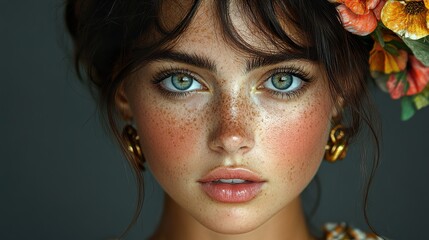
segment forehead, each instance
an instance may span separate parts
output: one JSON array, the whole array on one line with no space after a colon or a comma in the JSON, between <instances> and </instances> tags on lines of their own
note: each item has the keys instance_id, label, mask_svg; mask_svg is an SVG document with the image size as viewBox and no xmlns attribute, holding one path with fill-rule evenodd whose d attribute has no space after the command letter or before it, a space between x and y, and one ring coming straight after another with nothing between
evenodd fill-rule
<instances>
[{"instance_id":1,"label":"forehead","mask_svg":"<svg viewBox=\"0 0 429 240\"><path fill-rule=\"evenodd\" d=\"M276 54L285 50L294 52L294 50L277 39L270 33L268 29L263 28L263 24L257 24L261 17L256 14L251 10L247 9L245 4L238 1L222 1L202 1L196 9L195 13L185 31L181 33L175 42L176 46L187 45L192 48L194 46L203 45L207 47L215 47L216 44L221 45L228 45L233 50L244 50L237 48L237 42L252 49L269 54ZM182 21L193 7L193 1L179 1L171 0L164 2L160 16L160 20L162 27L170 31L176 28L180 25ZM285 17L277 19L282 29L291 40L301 45L307 45L304 41L295 25L287 22ZM271 13L276 16L281 16L282 12L278 10ZM221 5L225 5L223 9Z\"/></svg>"}]
</instances>

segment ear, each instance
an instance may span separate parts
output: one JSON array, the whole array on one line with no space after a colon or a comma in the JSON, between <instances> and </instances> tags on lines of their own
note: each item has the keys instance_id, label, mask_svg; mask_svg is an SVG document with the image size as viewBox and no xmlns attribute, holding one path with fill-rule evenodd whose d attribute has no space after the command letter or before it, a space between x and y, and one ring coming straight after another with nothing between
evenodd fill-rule
<instances>
[{"instance_id":1,"label":"ear","mask_svg":"<svg viewBox=\"0 0 429 240\"><path fill-rule=\"evenodd\" d=\"M118 112L122 116L123 120L130 120L134 117L133 116L129 102L126 92L126 85L123 80L123 82L121 82L119 87L116 93L115 98L115 102L116 108Z\"/></svg>"}]
</instances>

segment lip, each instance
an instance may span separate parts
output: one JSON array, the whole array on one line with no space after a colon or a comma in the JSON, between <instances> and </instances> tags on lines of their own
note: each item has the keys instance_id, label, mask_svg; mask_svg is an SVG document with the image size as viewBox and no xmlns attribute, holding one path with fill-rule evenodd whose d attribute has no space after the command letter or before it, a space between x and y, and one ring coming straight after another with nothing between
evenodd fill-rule
<instances>
[{"instance_id":1,"label":"lip","mask_svg":"<svg viewBox=\"0 0 429 240\"><path fill-rule=\"evenodd\" d=\"M219 202L228 203L242 203L247 202L253 199L261 192L263 184L266 182L255 173L250 170L243 168L238 168L220 167L211 171L201 179L197 181L201 184L201 186L203 191L212 199ZM219 181L222 179L229 180L234 179L238 179L245 182L239 183L223 183Z\"/></svg>"}]
</instances>

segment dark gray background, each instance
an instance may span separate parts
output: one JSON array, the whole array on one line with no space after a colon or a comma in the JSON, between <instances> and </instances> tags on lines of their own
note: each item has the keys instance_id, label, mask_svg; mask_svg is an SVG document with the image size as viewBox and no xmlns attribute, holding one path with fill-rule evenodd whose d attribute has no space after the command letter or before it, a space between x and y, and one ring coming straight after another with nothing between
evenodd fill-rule
<instances>
[{"instance_id":1,"label":"dark gray background","mask_svg":"<svg viewBox=\"0 0 429 240\"><path fill-rule=\"evenodd\" d=\"M133 177L114 142L100 126L96 108L88 92L77 80L72 68L62 21L62 1L47 0L43 1L23 1L1 0L0 9L0 64L1 68L0 107L0 130L1 134L0 151L0 239L105 239L121 232L127 225L133 214L136 194ZM370 219L379 232L393 239L427 239L429 204L429 156L427 139L428 131L429 108L423 110L407 123L399 120L400 109L399 102L390 100L389 96L377 90L374 94L382 118L384 135L382 145L382 161L370 199ZM362 194L359 150L352 148L348 158L341 163L333 164L323 163L319 173L322 185L322 200L318 212L313 219L314 225L318 226L327 221L347 221L366 230L360 205ZM146 201L141 218L127 239L141 239L150 234L156 224L160 211L161 191L151 178L147 177Z\"/></svg>"}]
</instances>

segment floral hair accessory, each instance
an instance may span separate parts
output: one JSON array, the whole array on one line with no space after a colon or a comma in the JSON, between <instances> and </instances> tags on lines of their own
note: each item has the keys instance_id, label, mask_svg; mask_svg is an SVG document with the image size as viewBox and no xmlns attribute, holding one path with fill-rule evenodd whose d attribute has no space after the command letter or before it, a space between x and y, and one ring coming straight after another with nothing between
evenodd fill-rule
<instances>
[{"instance_id":1,"label":"floral hair accessory","mask_svg":"<svg viewBox=\"0 0 429 240\"><path fill-rule=\"evenodd\" d=\"M327 0L337 4L336 8L345 29L354 34L370 38L374 41L369 60L371 76L381 89L389 93L392 99L400 99L402 109L401 120L409 120L417 110L429 105L429 0Z\"/></svg>"}]
</instances>

